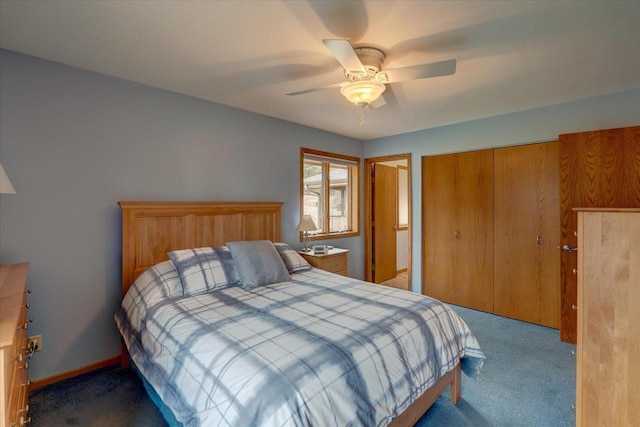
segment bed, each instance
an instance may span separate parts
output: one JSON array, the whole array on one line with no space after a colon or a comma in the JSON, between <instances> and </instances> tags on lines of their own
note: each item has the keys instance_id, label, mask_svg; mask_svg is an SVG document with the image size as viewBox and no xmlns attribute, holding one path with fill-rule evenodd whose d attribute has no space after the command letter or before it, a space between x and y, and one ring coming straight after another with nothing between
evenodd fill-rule
<instances>
[{"instance_id":1,"label":"bed","mask_svg":"<svg viewBox=\"0 0 640 427\"><path fill-rule=\"evenodd\" d=\"M122 305L114 317L123 338L123 365L131 362L170 425L195 426L412 426L447 388L451 387L450 400L455 404L461 397L461 371L472 377L477 376L485 358L478 342L463 320L445 304L414 293L388 288L312 268L287 245L280 242L281 203L263 202L122 202Z\"/></svg>"}]
</instances>

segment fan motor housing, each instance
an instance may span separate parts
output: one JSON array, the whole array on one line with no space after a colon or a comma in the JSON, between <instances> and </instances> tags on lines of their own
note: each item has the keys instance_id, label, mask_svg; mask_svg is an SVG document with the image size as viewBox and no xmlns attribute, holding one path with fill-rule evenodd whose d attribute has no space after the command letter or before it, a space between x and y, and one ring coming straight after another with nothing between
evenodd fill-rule
<instances>
[{"instance_id":1,"label":"fan motor housing","mask_svg":"<svg viewBox=\"0 0 640 427\"><path fill-rule=\"evenodd\" d=\"M357 81L367 77L373 79L377 73L381 70L385 57L385 53L376 48L370 47L359 47L353 49L367 72L365 74L361 73L353 73L346 71L345 75L353 81Z\"/></svg>"}]
</instances>

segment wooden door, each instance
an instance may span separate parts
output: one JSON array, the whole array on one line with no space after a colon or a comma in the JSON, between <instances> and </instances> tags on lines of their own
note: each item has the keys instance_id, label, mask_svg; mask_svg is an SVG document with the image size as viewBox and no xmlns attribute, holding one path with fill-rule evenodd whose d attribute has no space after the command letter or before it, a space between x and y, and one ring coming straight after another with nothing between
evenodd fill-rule
<instances>
[{"instance_id":1,"label":"wooden door","mask_svg":"<svg viewBox=\"0 0 640 427\"><path fill-rule=\"evenodd\" d=\"M451 303L490 312L493 310L493 150L478 151L439 156L423 157L423 282L422 293Z\"/></svg>"},{"instance_id":2,"label":"wooden door","mask_svg":"<svg viewBox=\"0 0 640 427\"><path fill-rule=\"evenodd\" d=\"M422 228L423 232L422 253L423 261L422 282L422 294L448 302L454 302L456 298L454 287L456 281L453 255L457 248L456 241L451 237L457 226L456 212L455 181L456 155L442 155L444 156L422 157Z\"/></svg>"},{"instance_id":3,"label":"wooden door","mask_svg":"<svg viewBox=\"0 0 640 427\"><path fill-rule=\"evenodd\" d=\"M494 310L496 314L559 329L560 307L560 256L558 248L560 237L558 142L553 142L494 149Z\"/></svg>"},{"instance_id":4,"label":"wooden door","mask_svg":"<svg viewBox=\"0 0 640 427\"><path fill-rule=\"evenodd\" d=\"M376 163L373 167L374 174L373 185L373 237L373 251L374 255L373 262L373 283L380 283L395 278L397 271L397 232L396 223L397 201L397 177L396 168Z\"/></svg>"},{"instance_id":5,"label":"wooden door","mask_svg":"<svg viewBox=\"0 0 640 427\"><path fill-rule=\"evenodd\" d=\"M561 217L561 245L568 245L573 248L577 246L577 215L572 209L578 207L640 208L640 126L625 128L560 135L560 195ZM577 264L576 252L561 252L561 305L560 334L563 341L576 343L577 323L576 313L572 306L576 306L577 282L575 271Z\"/></svg>"}]
</instances>

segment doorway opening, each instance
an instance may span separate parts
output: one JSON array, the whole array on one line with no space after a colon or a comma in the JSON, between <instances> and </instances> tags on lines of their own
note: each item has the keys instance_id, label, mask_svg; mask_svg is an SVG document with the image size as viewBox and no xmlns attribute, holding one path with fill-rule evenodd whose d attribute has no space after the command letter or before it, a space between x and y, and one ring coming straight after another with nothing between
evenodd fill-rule
<instances>
[{"instance_id":1,"label":"doorway opening","mask_svg":"<svg viewBox=\"0 0 640 427\"><path fill-rule=\"evenodd\" d=\"M411 290L411 231L412 227L411 198L411 153L365 159L365 216L364 220L365 242L365 280L375 283L407 290Z\"/></svg>"}]
</instances>

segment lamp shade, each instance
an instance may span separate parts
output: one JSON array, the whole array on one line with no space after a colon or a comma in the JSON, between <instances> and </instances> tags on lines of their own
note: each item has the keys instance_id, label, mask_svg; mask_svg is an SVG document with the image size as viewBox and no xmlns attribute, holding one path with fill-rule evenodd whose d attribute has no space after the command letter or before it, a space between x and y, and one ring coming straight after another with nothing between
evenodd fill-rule
<instances>
[{"instance_id":1,"label":"lamp shade","mask_svg":"<svg viewBox=\"0 0 640 427\"><path fill-rule=\"evenodd\" d=\"M11 183L4 169L0 163L0 194L14 194L16 193L14 188Z\"/></svg>"},{"instance_id":2,"label":"lamp shade","mask_svg":"<svg viewBox=\"0 0 640 427\"><path fill-rule=\"evenodd\" d=\"M312 215L303 215L301 218L299 223L296 229L298 231L312 231L317 230L317 228L311 216Z\"/></svg>"},{"instance_id":3,"label":"lamp shade","mask_svg":"<svg viewBox=\"0 0 640 427\"><path fill-rule=\"evenodd\" d=\"M343 86L340 91L343 96L353 103L360 106L365 106L377 100L386 89L386 85L379 83L365 80L351 83Z\"/></svg>"}]
</instances>

